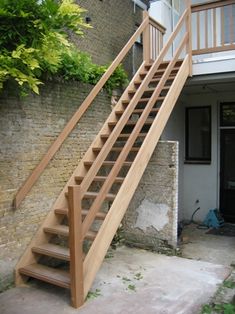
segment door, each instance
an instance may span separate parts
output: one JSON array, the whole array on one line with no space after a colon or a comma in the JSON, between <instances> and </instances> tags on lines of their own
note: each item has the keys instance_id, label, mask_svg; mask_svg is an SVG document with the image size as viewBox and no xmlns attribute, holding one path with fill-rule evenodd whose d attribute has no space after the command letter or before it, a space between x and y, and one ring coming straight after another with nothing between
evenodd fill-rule
<instances>
[{"instance_id":1,"label":"door","mask_svg":"<svg viewBox=\"0 0 235 314\"><path fill-rule=\"evenodd\" d=\"M220 141L220 210L225 220L226 221L235 223L235 129L232 125L235 121L235 103L225 103L221 105L221 118Z\"/></svg>"}]
</instances>

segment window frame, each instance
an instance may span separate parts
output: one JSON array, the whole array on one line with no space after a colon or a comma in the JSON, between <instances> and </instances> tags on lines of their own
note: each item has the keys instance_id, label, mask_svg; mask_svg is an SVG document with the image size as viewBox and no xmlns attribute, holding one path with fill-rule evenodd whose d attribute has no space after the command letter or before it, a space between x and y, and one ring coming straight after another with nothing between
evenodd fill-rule
<instances>
[{"instance_id":1,"label":"window frame","mask_svg":"<svg viewBox=\"0 0 235 314\"><path fill-rule=\"evenodd\" d=\"M211 106L207 105L203 106L196 106L186 107L185 110L185 158L184 163L187 164L211 164L212 160L212 118L211 114L212 114ZM189 114L190 110L199 110L202 109L207 109L209 114L209 140L208 138L210 150L209 153L209 158L205 158L196 156L189 156L189 147L190 142L189 135Z\"/></svg>"}]
</instances>

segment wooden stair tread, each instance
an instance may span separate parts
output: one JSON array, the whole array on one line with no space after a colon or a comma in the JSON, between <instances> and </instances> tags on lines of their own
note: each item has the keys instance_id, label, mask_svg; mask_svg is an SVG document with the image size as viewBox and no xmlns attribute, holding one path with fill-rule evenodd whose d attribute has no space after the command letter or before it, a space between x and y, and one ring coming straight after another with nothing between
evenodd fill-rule
<instances>
[{"instance_id":1,"label":"wooden stair tread","mask_svg":"<svg viewBox=\"0 0 235 314\"><path fill-rule=\"evenodd\" d=\"M143 109L135 109L132 113L132 114L136 114L141 113L145 110ZM149 112L152 113L157 113L159 110L159 108L154 108ZM124 113L124 110L118 110L114 112L116 113L114 114L119 114L117 115L122 114Z\"/></svg>"},{"instance_id":2,"label":"wooden stair tread","mask_svg":"<svg viewBox=\"0 0 235 314\"><path fill-rule=\"evenodd\" d=\"M53 211L57 214L66 215L68 215L68 208L61 208L60 209L56 209ZM106 213L102 212L98 212L96 215L96 219L99 219L104 220L106 216ZM89 210L87 210L83 209L82 211L82 215L85 216L89 213Z\"/></svg>"},{"instance_id":3,"label":"wooden stair tread","mask_svg":"<svg viewBox=\"0 0 235 314\"><path fill-rule=\"evenodd\" d=\"M115 163L115 161L104 161L102 165L107 166L113 166ZM91 166L93 163L93 161L85 161L84 164L86 166ZM123 163L123 166L131 166L132 164L132 162L129 162L127 161Z\"/></svg>"},{"instance_id":4,"label":"wooden stair tread","mask_svg":"<svg viewBox=\"0 0 235 314\"><path fill-rule=\"evenodd\" d=\"M44 232L49 233L65 236L69 236L69 227L65 225L54 225L56 226L45 227L43 228Z\"/></svg>"},{"instance_id":5,"label":"wooden stair tread","mask_svg":"<svg viewBox=\"0 0 235 314\"><path fill-rule=\"evenodd\" d=\"M97 197L99 193L97 192L89 192L89 191L85 193L83 197L84 198L95 198ZM109 193L106 195L106 199L110 200L114 200L116 196L117 195ZM65 192L65 195L68 196L68 192Z\"/></svg>"},{"instance_id":6,"label":"wooden stair tread","mask_svg":"<svg viewBox=\"0 0 235 314\"><path fill-rule=\"evenodd\" d=\"M57 268L53 268L39 264L34 263L36 264L31 264L23 267L19 269L19 272L24 275L38 279L64 288L70 288L70 276L68 272Z\"/></svg>"},{"instance_id":7,"label":"wooden stair tread","mask_svg":"<svg viewBox=\"0 0 235 314\"><path fill-rule=\"evenodd\" d=\"M105 176L96 176L93 181L101 182L105 181L107 177ZM115 183L116 182L122 183L123 182L125 178L123 177L116 177L115 179ZM81 176L80 176L76 176L75 179L77 181L81 181L85 178Z\"/></svg>"},{"instance_id":8,"label":"wooden stair tread","mask_svg":"<svg viewBox=\"0 0 235 314\"><path fill-rule=\"evenodd\" d=\"M161 77L157 77L159 78L155 78L151 79L150 83L149 84L155 83L160 81L161 79ZM141 84L143 80L142 79L138 79L134 81L135 86L136 85L140 85ZM168 77L167 81L173 80L175 79L175 75L172 75Z\"/></svg>"},{"instance_id":9,"label":"wooden stair tread","mask_svg":"<svg viewBox=\"0 0 235 314\"><path fill-rule=\"evenodd\" d=\"M129 125L128 126L132 125L136 125L136 124L138 120L134 121L130 120L125 124L125 126ZM147 119L144 124L146 125L147 124L152 124L154 120L155 119ZM113 121L115 122L108 122L108 125L111 126L115 126L117 123L117 121Z\"/></svg>"},{"instance_id":10,"label":"wooden stair tread","mask_svg":"<svg viewBox=\"0 0 235 314\"><path fill-rule=\"evenodd\" d=\"M149 88L145 89L144 93L150 92L154 92L157 87L153 88ZM133 89L132 89L128 91L129 94L133 94L136 93L137 90ZM169 90L170 88L170 86L165 86L161 89L164 90Z\"/></svg>"},{"instance_id":11,"label":"wooden stair tread","mask_svg":"<svg viewBox=\"0 0 235 314\"><path fill-rule=\"evenodd\" d=\"M117 137L120 138L126 138L130 137L131 134L127 134L123 133L124 134L121 134ZM101 138L106 139L108 138L110 134L103 134L102 133ZM145 137L147 134L148 133L139 133L138 137Z\"/></svg>"},{"instance_id":12,"label":"wooden stair tread","mask_svg":"<svg viewBox=\"0 0 235 314\"><path fill-rule=\"evenodd\" d=\"M114 147L110 150L113 152L118 152L122 151L123 147ZM132 147L130 150L130 152L135 152L139 151L139 147ZM95 152L100 152L101 148L99 147L94 147L92 150Z\"/></svg>"},{"instance_id":13,"label":"wooden stair tread","mask_svg":"<svg viewBox=\"0 0 235 314\"><path fill-rule=\"evenodd\" d=\"M32 246L32 251L35 253L41 254L53 257L64 260L69 261L70 259L69 248L63 247L62 246L49 243L45 243L45 244L40 245L33 247Z\"/></svg>"},{"instance_id":14,"label":"wooden stair tread","mask_svg":"<svg viewBox=\"0 0 235 314\"><path fill-rule=\"evenodd\" d=\"M138 103L144 102L148 102L150 98L141 98ZM166 99L165 98L165 96L161 96L163 97L158 97L156 101L156 102L162 100ZM129 104L130 100L124 100L123 99L122 104Z\"/></svg>"},{"instance_id":15,"label":"wooden stair tread","mask_svg":"<svg viewBox=\"0 0 235 314\"><path fill-rule=\"evenodd\" d=\"M157 70L154 75L155 76L160 73L164 73L166 70L165 68L161 68ZM177 66L173 68L171 72L171 73L179 70L180 68L180 66ZM144 70L144 71L140 73L140 76L146 75L149 71L150 70Z\"/></svg>"},{"instance_id":16,"label":"wooden stair tread","mask_svg":"<svg viewBox=\"0 0 235 314\"><path fill-rule=\"evenodd\" d=\"M67 237L69 236L69 227L65 225L53 225L55 226L45 227L44 227L43 231L47 233L59 235ZM87 233L85 238L87 239L94 240L97 234L97 232L89 230Z\"/></svg>"}]
</instances>

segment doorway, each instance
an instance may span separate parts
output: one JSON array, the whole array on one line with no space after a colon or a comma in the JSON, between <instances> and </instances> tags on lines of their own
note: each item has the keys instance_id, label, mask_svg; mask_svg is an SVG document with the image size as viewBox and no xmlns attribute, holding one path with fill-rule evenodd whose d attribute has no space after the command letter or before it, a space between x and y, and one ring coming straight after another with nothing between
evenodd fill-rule
<instances>
[{"instance_id":1,"label":"doorway","mask_svg":"<svg viewBox=\"0 0 235 314\"><path fill-rule=\"evenodd\" d=\"M226 222L235 223L235 103L221 103L220 120L220 177L220 210Z\"/></svg>"}]
</instances>

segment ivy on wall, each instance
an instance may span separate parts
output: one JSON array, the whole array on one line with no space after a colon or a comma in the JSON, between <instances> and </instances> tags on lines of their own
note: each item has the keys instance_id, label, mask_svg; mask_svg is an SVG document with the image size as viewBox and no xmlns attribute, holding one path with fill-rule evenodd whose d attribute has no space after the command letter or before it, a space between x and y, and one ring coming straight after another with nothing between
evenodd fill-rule
<instances>
[{"instance_id":1,"label":"ivy on wall","mask_svg":"<svg viewBox=\"0 0 235 314\"><path fill-rule=\"evenodd\" d=\"M17 84L20 88L21 94L26 94L31 90L38 94L39 88L45 78L59 76L65 80L69 80L73 79L88 83L95 84L106 70L108 66L100 66L93 63L90 56L83 52L78 51L75 47L68 39L68 31L72 31L79 36L83 36L83 29L92 27L84 21L84 14L85 10L75 3L75 0L0 0L0 89L3 89L5 81L11 81ZM105 86L109 91L126 83L127 79L127 75L120 65Z\"/></svg>"}]
</instances>

